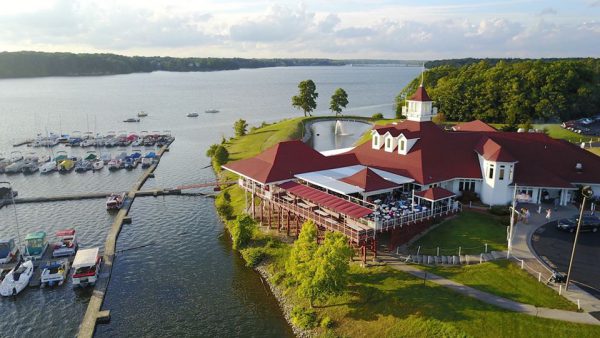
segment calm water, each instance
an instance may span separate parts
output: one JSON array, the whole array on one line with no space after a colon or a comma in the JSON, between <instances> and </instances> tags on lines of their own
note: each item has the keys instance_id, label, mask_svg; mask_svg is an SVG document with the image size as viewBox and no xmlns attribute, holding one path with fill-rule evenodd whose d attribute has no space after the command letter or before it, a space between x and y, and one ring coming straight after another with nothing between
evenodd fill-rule
<instances>
[{"instance_id":1,"label":"calm water","mask_svg":"<svg viewBox=\"0 0 600 338\"><path fill-rule=\"evenodd\" d=\"M0 80L0 152L11 153L13 140L32 136L47 129L53 131L136 131L171 130L176 139L162 161L153 180L149 180L146 186L171 187L213 177L204 154L206 147L232 134L232 123L239 118L245 118L252 125L302 114L290 107L290 97L297 92L297 83L304 79L313 78L320 94L318 114L325 114L330 95L339 86L349 93L350 106L346 113L368 116L378 112L393 116L393 100L398 91L419 72L419 68L333 67L300 67L197 73L171 73L165 72L97 77ZM212 200L200 197L137 198L131 210L134 222L124 227L118 241L119 250L104 307L111 310L111 323L98 327L97 336L292 336L272 296L267 292L257 274L244 266L238 255L233 252L222 225L216 217ZM52 290L26 289L16 300L0 299L0 336L44 335L69 337L75 335L90 294L74 292L68 285ZM19 205L18 211L21 234L41 228L51 234L59 228L76 227L83 246L102 246L111 222L101 199L85 201ZM75 192L128 190L142 170L110 172L105 169L99 172L22 176L0 174L0 181L10 180L20 196L60 195ZM313 126L321 136L315 138L314 145L319 150L348 146L369 126L348 124L349 135L340 137L324 137L333 123L324 123ZM14 218L12 207L0 209L0 238L17 237ZM140 109L150 114L137 125L119 122L136 114ZM203 114L209 108L219 108L220 114ZM184 117L190 111L201 112L198 118ZM76 155L82 149L67 149ZM17 148L24 153L35 149Z\"/></svg>"}]
</instances>

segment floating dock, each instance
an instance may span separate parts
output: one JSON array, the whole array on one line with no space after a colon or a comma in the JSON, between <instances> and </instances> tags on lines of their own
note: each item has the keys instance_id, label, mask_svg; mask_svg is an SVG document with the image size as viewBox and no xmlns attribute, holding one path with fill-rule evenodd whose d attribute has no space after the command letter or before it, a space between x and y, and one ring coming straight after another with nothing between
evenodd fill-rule
<instances>
[{"instance_id":1,"label":"floating dock","mask_svg":"<svg viewBox=\"0 0 600 338\"><path fill-rule=\"evenodd\" d=\"M163 154L169 150L170 142L161 148L158 153L158 160L147 169L146 169L142 175L127 194L127 201L119 211L111 227L106 240L104 249L103 260L100 271L99 278L96 284L92 295L89 301L87 309L79 328L78 337L89 338L93 337L97 323L104 323L110 321L110 310L101 310L107 288L109 283L116 250L116 244L118 236L126 220L131 221L128 214L135 197L142 193L140 190L148 178L152 176L161 159Z\"/></svg>"}]
</instances>

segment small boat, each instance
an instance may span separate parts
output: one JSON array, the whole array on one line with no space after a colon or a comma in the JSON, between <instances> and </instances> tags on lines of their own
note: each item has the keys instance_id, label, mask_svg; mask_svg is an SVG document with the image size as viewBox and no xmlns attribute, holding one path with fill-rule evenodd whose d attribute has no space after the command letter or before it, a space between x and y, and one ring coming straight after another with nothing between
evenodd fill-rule
<instances>
[{"instance_id":1,"label":"small boat","mask_svg":"<svg viewBox=\"0 0 600 338\"><path fill-rule=\"evenodd\" d=\"M64 173L69 172L73 170L75 166L75 161L74 161L70 159L66 159L66 160L61 161L57 166L59 172Z\"/></svg>"},{"instance_id":2,"label":"small boat","mask_svg":"<svg viewBox=\"0 0 600 338\"><path fill-rule=\"evenodd\" d=\"M140 119L138 118L129 118L127 119L122 121L125 122L129 122L127 123L136 122L140 122Z\"/></svg>"},{"instance_id":3,"label":"small boat","mask_svg":"<svg viewBox=\"0 0 600 338\"><path fill-rule=\"evenodd\" d=\"M112 194L107 198L106 202L106 206L107 210L117 210L121 208L125 200L125 193L120 193L122 194Z\"/></svg>"},{"instance_id":4,"label":"small boat","mask_svg":"<svg viewBox=\"0 0 600 338\"><path fill-rule=\"evenodd\" d=\"M143 169L150 167L154 162L156 158L157 157L155 152L149 152L141 159L142 167Z\"/></svg>"},{"instance_id":5,"label":"small boat","mask_svg":"<svg viewBox=\"0 0 600 338\"><path fill-rule=\"evenodd\" d=\"M104 161L100 159L98 159L93 162L92 163L92 168L94 171L101 170L104 166Z\"/></svg>"},{"instance_id":6,"label":"small boat","mask_svg":"<svg viewBox=\"0 0 600 338\"><path fill-rule=\"evenodd\" d=\"M52 161L46 163L40 167L40 172L43 174L47 174L57 170L57 167L56 162Z\"/></svg>"},{"instance_id":7,"label":"small boat","mask_svg":"<svg viewBox=\"0 0 600 338\"><path fill-rule=\"evenodd\" d=\"M52 286L57 285L59 286L63 284L67 277L67 274L69 270L69 264L68 260L59 260L55 261L50 261L46 263L40 267L42 269L41 278L40 283L41 281L40 287Z\"/></svg>"},{"instance_id":8,"label":"small boat","mask_svg":"<svg viewBox=\"0 0 600 338\"><path fill-rule=\"evenodd\" d=\"M66 151L59 151L55 154L57 154L54 159L57 164L62 161L69 159L69 157Z\"/></svg>"},{"instance_id":9,"label":"small boat","mask_svg":"<svg viewBox=\"0 0 600 338\"><path fill-rule=\"evenodd\" d=\"M34 267L32 261L26 261L21 263L19 263L7 274L4 279L0 285L0 295L5 296L15 296L23 290L29 283L33 275Z\"/></svg>"},{"instance_id":10,"label":"small boat","mask_svg":"<svg viewBox=\"0 0 600 338\"><path fill-rule=\"evenodd\" d=\"M32 174L38 171L39 169L37 162L27 162L23 165L22 169L22 172L25 174Z\"/></svg>"},{"instance_id":11,"label":"small boat","mask_svg":"<svg viewBox=\"0 0 600 338\"><path fill-rule=\"evenodd\" d=\"M82 147L91 147L96 146L96 140L93 138L87 138L82 141L80 145Z\"/></svg>"},{"instance_id":12,"label":"small boat","mask_svg":"<svg viewBox=\"0 0 600 338\"><path fill-rule=\"evenodd\" d=\"M108 164L108 162L112 159L112 155L109 153L105 153L101 154L100 159L105 163L103 164Z\"/></svg>"},{"instance_id":13,"label":"small boat","mask_svg":"<svg viewBox=\"0 0 600 338\"><path fill-rule=\"evenodd\" d=\"M190 113L189 113L185 116L190 117L197 117L200 115L196 112L192 112Z\"/></svg>"},{"instance_id":14,"label":"small boat","mask_svg":"<svg viewBox=\"0 0 600 338\"><path fill-rule=\"evenodd\" d=\"M141 112L138 112L137 116L140 117L146 117L149 115L145 112L143 111L139 111Z\"/></svg>"},{"instance_id":15,"label":"small boat","mask_svg":"<svg viewBox=\"0 0 600 338\"><path fill-rule=\"evenodd\" d=\"M60 135L62 136L57 137L57 139L58 143L62 143L65 144L69 142L69 137L70 139L69 135L65 134Z\"/></svg>"},{"instance_id":16,"label":"small boat","mask_svg":"<svg viewBox=\"0 0 600 338\"><path fill-rule=\"evenodd\" d=\"M216 109L209 109L204 111L206 112L204 113L212 113L210 114L215 113L219 113L220 111Z\"/></svg>"},{"instance_id":17,"label":"small boat","mask_svg":"<svg viewBox=\"0 0 600 338\"><path fill-rule=\"evenodd\" d=\"M101 257L99 254L99 248L92 248L88 249L82 249L78 251L74 259L72 266L74 270L72 277L73 285L75 287L84 287L89 285L94 286L97 280L99 273L101 261Z\"/></svg>"},{"instance_id":18,"label":"small boat","mask_svg":"<svg viewBox=\"0 0 600 338\"><path fill-rule=\"evenodd\" d=\"M11 240L0 240L0 264L4 264L10 262L17 257L18 250L15 244L14 239L9 239Z\"/></svg>"},{"instance_id":19,"label":"small boat","mask_svg":"<svg viewBox=\"0 0 600 338\"><path fill-rule=\"evenodd\" d=\"M133 141L131 145L135 147L141 146L145 145L144 144L143 138L140 137L138 138L134 141Z\"/></svg>"},{"instance_id":20,"label":"small boat","mask_svg":"<svg viewBox=\"0 0 600 338\"><path fill-rule=\"evenodd\" d=\"M25 166L25 162L23 160L19 160L9 165L4 168L4 172L8 174L18 173L22 171L23 167Z\"/></svg>"},{"instance_id":21,"label":"small boat","mask_svg":"<svg viewBox=\"0 0 600 338\"><path fill-rule=\"evenodd\" d=\"M121 169L122 165L122 161L119 159L114 158L116 159L111 159L108 163L108 169L112 171L116 170Z\"/></svg>"},{"instance_id":22,"label":"small boat","mask_svg":"<svg viewBox=\"0 0 600 338\"><path fill-rule=\"evenodd\" d=\"M91 161L92 161L96 160L98 156L96 152L92 150L87 152L85 158L84 156L84 160Z\"/></svg>"},{"instance_id":23,"label":"small boat","mask_svg":"<svg viewBox=\"0 0 600 338\"><path fill-rule=\"evenodd\" d=\"M26 162L37 162L39 161L39 157L35 152L31 152L27 154L26 154L23 159Z\"/></svg>"},{"instance_id":24,"label":"small boat","mask_svg":"<svg viewBox=\"0 0 600 338\"><path fill-rule=\"evenodd\" d=\"M16 162L20 161L24 159L24 157L20 151L12 151L10 155L10 161L12 162Z\"/></svg>"},{"instance_id":25,"label":"small boat","mask_svg":"<svg viewBox=\"0 0 600 338\"><path fill-rule=\"evenodd\" d=\"M25 243L24 257L29 258L33 260L42 258L48 246L48 242L46 238L46 233L43 231L38 231L28 234L25 238L26 245Z\"/></svg>"},{"instance_id":26,"label":"small boat","mask_svg":"<svg viewBox=\"0 0 600 338\"><path fill-rule=\"evenodd\" d=\"M56 237L60 240L58 243L54 245L53 250L53 257L61 257L70 256L75 254L78 248L78 244L75 233L75 229L68 229L64 230L61 230L56 233Z\"/></svg>"}]
</instances>

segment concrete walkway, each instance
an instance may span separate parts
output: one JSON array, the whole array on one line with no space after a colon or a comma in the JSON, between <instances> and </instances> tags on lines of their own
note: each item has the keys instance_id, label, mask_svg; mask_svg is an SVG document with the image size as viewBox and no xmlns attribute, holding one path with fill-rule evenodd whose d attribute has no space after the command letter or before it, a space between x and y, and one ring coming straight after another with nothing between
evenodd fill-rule
<instances>
[{"instance_id":1,"label":"concrete walkway","mask_svg":"<svg viewBox=\"0 0 600 338\"><path fill-rule=\"evenodd\" d=\"M541 271L543 280L547 280L551 272L550 268L547 265L535 252L532 248L531 241L532 236L537 229L548 222L545 218L545 213L543 209L541 214L537 214L537 205L532 204L528 205L521 205L520 203L519 207L528 207L531 213L529 224L525 224L520 222L515 225L511 255L523 260L527 266L526 270L538 279L538 274L531 270ZM562 295L577 305L578 300L583 311L587 312L595 312L600 311L600 300L599 300L570 282L569 291L564 291L564 284L562 288L561 296ZM551 217L551 221L571 216L578 213L578 209L570 205L566 207L560 207L558 211L553 211ZM559 285L549 285L558 292L559 292Z\"/></svg>"},{"instance_id":2,"label":"concrete walkway","mask_svg":"<svg viewBox=\"0 0 600 338\"><path fill-rule=\"evenodd\" d=\"M562 310L543 308L539 308L532 305L519 303L505 298L481 291L419 269L415 266L404 264L394 257L386 255L381 255L380 260L393 268L410 274L418 278L427 280L467 296L475 298L483 302L497 306L501 308L533 316L557 320L594 325L600 325L600 321L587 313L575 312Z\"/></svg>"}]
</instances>

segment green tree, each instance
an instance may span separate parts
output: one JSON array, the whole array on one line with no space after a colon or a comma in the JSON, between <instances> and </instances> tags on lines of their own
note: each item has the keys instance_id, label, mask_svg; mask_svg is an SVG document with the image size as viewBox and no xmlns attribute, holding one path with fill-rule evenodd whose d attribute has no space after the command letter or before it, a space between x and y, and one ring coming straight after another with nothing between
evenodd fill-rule
<instances>
[{"instance_id":1,"label":"green tree","mask_svg":"<svg viewBox=\"0 0 600 338\"><path fill-rule=\"evenodd\" d=\"M340 115L343 109L344 107L345 109L348 103L349 103L347 94L343 88L337 88L331 98L330 105L330 110L335 113L336 116Z\"/></svg>"},{"instance_id":2,"label":"green tree","mask_svg":"<svg viewBox=\"0 0 600 338\"><path fill-rule=\"evenodd\" d=\"M228 162L229 158L229 153L227 149L223 146L222 145L218 145L215 150L214 153L213 157L212 157L215 164L219 166Z\"/></svg>"},{"instance_id":3,"label":"green tree","mask_svg":"<svg viewBox=\"0 0 600 338\"><path fill-rule=\"evenodd\" d=\"M232 225L230 229L231 234L233 243L232 247L236 250L246 245L251 238L255 230L256 226L254 219L247 215L240 215Z\"/></svg>"},{"instance_id":4,"label":"green tree","mask_svg":"<svg viewBox=\"0 0 600 338\"><path fill-rule=\"evenodd\" d=\"M307 221L303 223L298 239L294 243L291 250L290 255L286 263L286 271L288 274L298 286L297 290L299 295L308 297L311 301L311 307L315 295L310 294L312 290L311 286L315 271L313 259L318 247L317 240L317 226L311 221Z\"/></svg>"},{"instance_id":5,"label":"green tree","mask_svg":"<svg viewBox=\"0 0 600 338\"><path fill-rule=\"evenodd\" d=\"M234 126L235 136L238 137L246 135L248 126L248 123L243 119L238 119L234 124Z\"/></svg>"},{"instance_id":6,"label":"green tree","mask_svg":"<svg viewBox=\"0 0 600 338\"><path fill-rule=\"evenodd\" d=\"M303 111L305 116L312 116L311 113L317 106L316 98L318 98L318 94L316 91L316 85L311 79L302 81L298 84L299 94L292 97L292 106Z\"/></svg>"},{"instance_id":7,"label":"green tree","mask_svg":"<svg viewBox=\"0 0 600 338\"><path fill-rule=\"evenodd\" d=\"M219 146L219 144L212 144L206 152L206 156L208 157L212 157L214 156L216 151Z\"/></svg>"},{"instance_id":8,"label":"green tree","mask_svg":"<svg viewBox=\"0 0 600 338\"><path fill-rule=\"evenodd\" d=\"M349 264L353 251L348 244L348 240L343 234L332 232L328 232L325 236L324 242L317 250L314 260L314 265L316 269L311 285L312 290L309 294L313 294L316 300L324 300L333 295L339 295L345 290L348 282L348 276Z\"/></svg>"}]
</instances>

